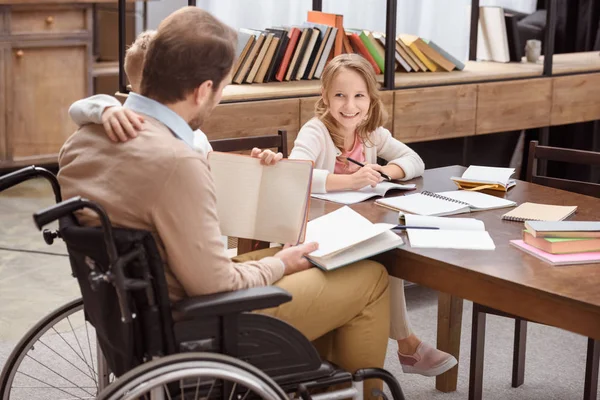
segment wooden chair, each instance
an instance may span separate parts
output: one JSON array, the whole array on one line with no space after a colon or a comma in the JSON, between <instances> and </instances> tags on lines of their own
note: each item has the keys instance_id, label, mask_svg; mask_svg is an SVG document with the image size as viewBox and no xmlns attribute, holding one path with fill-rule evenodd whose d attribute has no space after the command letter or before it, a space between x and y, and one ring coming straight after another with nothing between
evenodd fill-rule
<instances>
[{"instance_id":1,"label":"wooden chair","mask_svg":"<svg viewBox=\"0 0 600 400\"><path fill-rule=\"evenodd\" d=\"M283 154L284 158L287 158L288 154L287 130L278 130L277 135L269 135L220 139L210 141L213 151L228 152L238 152L249 151L255 147L262 149L275 149ZM237 248L237 254L243 254L252 251L269 247L269 243L255 240L232 238L228 238L228 248Z\"/></svg>"},{"instance_id":2,"label":"wooden chair","mask_svg":"<svg viewBox=\"0 0 600 400\"><path fill-rule=\"evenodd\" d=\"M575 180L563 179L537 175L537 166L538 160L554 161L595 166L600 166L600 153L596 152L543 146L538 145L538 141L531 141L529 150L527 174L526 179L529 182L573 192L596 197L600 197L600 184Z\"/></svg>"},{"instance_id":3,"label":"wooden chair","mask_svg":"<svg viewBox=\"0 0 600 400\"><path fill-rule=\"evenodd\" d=\"M469 400L482 399L483 371L486 315L491 314L515 319L513 358L512 377L512 387L518 387L524 383L527 326L528 320L488 307L474 303L473 308L470 369L469 388ZM539 146L537 141L531 141L530 145L527 172L527 181L538 184L592 196L600 197L600 184L537 175L537 160L557 161L578 164L600 166L600 153L587 151ZM600 341L588 337L584 390L584 400L596 400L597 394L600 357Z\"/></svg>"}]
</instances>

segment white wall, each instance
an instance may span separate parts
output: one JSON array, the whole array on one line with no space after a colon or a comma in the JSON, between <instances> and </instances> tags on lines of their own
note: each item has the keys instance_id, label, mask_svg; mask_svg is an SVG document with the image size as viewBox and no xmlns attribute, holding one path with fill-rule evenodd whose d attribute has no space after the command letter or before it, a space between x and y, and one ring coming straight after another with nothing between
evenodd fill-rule
<instances>
[{"instance_id":1,"label":"white wall","mask_svg":"<svg viewBox=\"0 0 600 400\"><path fill-rule=\"evenodd\" d=\"M411 33L432 40L459 59L467 60L469 38L470 0L397 0L397 33ZM207 10L235 29L246 28L263 29L267 27L283 25L298 25L305 21L307 12L312 6L312 0L197 0L197 6ZM386 0L323 0L323 11L344 15L344 26L350 28L359 28L385 32ZM148 28L155 29L163 18L180 7L187 5L187 0L163 0L148 3ZM536 0L481 0L481 5L493 5L505 7L518 11L530 13L535 10Z\"/></svg>"}]
</instances>

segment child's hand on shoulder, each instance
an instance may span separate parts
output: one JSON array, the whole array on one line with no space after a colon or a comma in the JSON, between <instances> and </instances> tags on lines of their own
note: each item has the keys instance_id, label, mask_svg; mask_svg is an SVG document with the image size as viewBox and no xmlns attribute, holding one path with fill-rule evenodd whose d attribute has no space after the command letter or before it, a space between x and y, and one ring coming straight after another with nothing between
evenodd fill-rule
<instances>
[{"instance_id":1,"label":"child's hand on shoulder","mask_svg":"<svg viewBox=\"0 0 600 400\"><path fill-rule=\"evenodd\" d=\"M102 115L102 122L108 137L114 142L125 142L132 138L138 137L138 131L142 129L143 117L132 111L121 106L112 106L105 109Z\"/></svg>"},{"instance_id":2,"label":"child's hand on shoulder","mask_svg":"<svg viewBox=\"0 0 600 400\"><path fill-rule=\"evenodd\" d=\"M358 190L368 185L374 187L383 180L381 174L377 171L381 171L381 166L377 164L367 164L356 172L350 175L352 182L351 190Z\"/></svg>"}]
</instances>

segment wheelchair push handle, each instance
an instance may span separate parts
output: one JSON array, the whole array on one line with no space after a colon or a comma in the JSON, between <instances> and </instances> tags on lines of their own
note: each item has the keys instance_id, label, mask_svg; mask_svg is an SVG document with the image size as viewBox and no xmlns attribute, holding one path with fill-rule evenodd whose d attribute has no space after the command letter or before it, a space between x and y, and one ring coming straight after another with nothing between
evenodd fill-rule
<instances>
[{"instance_id":1,"label":"wheelchair push handle","mask_svg":"<svg viewBox=\"0 0 600 400\"><path fill-rule=\"evenodd\" d=\"M7 174L0 177L0 192L10 188L27 180L38 177L42 177L49 181L52 187L55 197L57 203L62 201L59 183L55 175L46 169L34 166L29 166Z\"/></svg>"}]
</instances>

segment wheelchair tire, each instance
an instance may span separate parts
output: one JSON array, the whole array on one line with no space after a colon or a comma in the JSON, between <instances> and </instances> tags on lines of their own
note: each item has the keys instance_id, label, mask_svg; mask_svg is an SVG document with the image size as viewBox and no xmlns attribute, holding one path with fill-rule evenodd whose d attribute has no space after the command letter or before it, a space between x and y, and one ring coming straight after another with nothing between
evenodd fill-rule
<instances>
[{"instance_id":1,"label":"wheelchair tire","mask_svg":"<svg viewBox=\"0 0 600 400\"><path fill-rule=\"evenodd\" d=\"M224 383L219 387L223 388L226 380L232 385L243 385L261 398L271 400L289 400L284 391L267 375L255 367L240 360L225 355L213 353L182 353L168 356L143 364L120 377L98 395L97 400L112 400L153 399L157 389L161 392L158 398L185 400L190 399L193 392L193 399L211 399L216 382L221 379ZM247 394L234 398L256 398ZM221 398L220 388L215 393L216 398ZM166 397L164 391L167 386L169 391ZM208 394L204 393L209 384ZM205 388L200 389L202 381Z\"/></svg>"},{"instance_id":2,"label":"wheelchair tire","mask_svg":"<svg viewBox=\"0 0 600 400\"><path fill-rule=\"evenodd\" d=\"M109 382L108 371L102 380L98 377L98 355L95 343L95 329L85 320L82 299L76 299L66 304L49 314L32 327L18 343L9 356L0 375L0 400L15 400L36 398L57 399L67 396L72 398L95 397Z\"/></svg>"}]
</instances>

